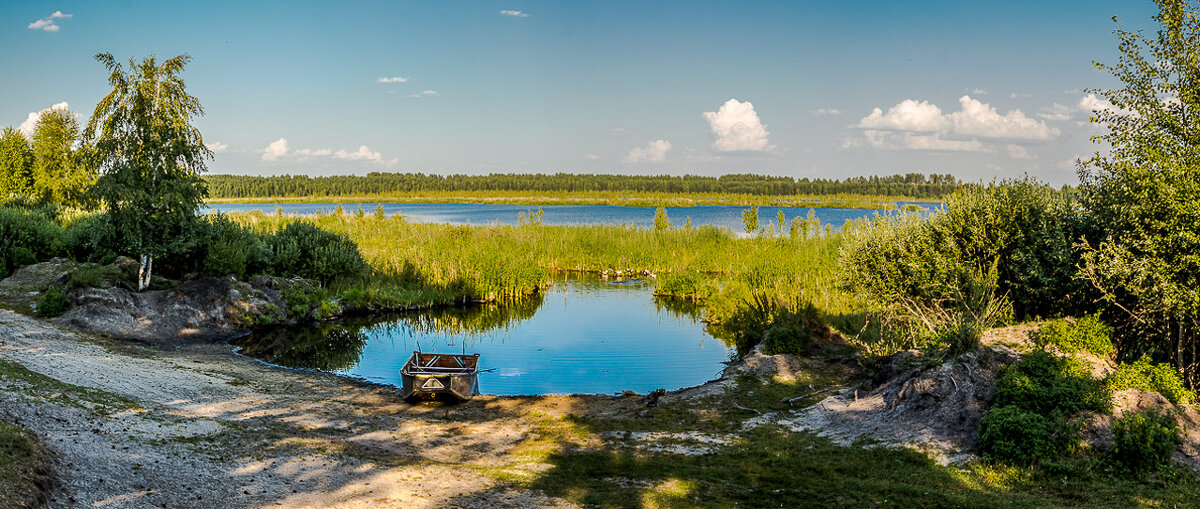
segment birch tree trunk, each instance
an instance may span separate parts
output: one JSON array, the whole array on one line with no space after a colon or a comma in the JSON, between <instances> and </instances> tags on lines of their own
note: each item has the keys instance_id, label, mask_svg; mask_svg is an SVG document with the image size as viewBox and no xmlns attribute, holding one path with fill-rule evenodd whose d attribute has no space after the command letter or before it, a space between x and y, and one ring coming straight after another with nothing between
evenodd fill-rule
<instances>
[{"instance_id":1,"label":"birch tree trunk","mask_svg":"<svg viewBox=\"0 0 1200 509\"><path fill-rule=\"evenodd\" d=\"M138 278L138 292L142 291L148 287L150 283L151 277L153 258L151 255L144 254L140 256L141 260Z\"/></svg>"}]
</instances>

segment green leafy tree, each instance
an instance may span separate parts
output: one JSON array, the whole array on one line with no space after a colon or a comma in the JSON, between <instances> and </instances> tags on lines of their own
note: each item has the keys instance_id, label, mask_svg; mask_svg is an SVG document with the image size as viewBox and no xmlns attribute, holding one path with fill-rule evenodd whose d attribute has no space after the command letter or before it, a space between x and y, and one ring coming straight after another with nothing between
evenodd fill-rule
<instances>
[{"instance_id":1,"label":"green leafy tree","mask_svg":"<svg viewBox=\"0 0 1200 509\"><path fill-rule=\"evenodd\" d=\"M94 57L110 71L108 82L113 88L97 105L84 135L94 145L94 155L102 174L96 186L97 194L107 210L117 236L125 242L124 249L140 257L139 291L149 286L154 259L187 247L198 220L197 210L206 193L206 186L200 176L212 154L205 146L200 131L191 124L193 118L204 113L199 100L188 93L181 74L190 57L183 54L160 62L152 55L137 62L131 59L125 68L111 54L103 53Z\"/></svg>"},{"instance_id":2,"label":"green leafy tree","mask_svg":"<svg viewBox=\"0 0 1200 509\"><path fill-rule=\"evenodd\" d=\"M87 168L80 151L74 150L79 138L79 125L76 114L63 107L55 107L41 112L35 124L32 136L33 165L32 170L33 193L44 201L71 206L86 206L90 200L90 189L95 180L95 172Z\"/></svg>"},{"instance_id":3,"label":"green leafy tree","mask_svg":"<svg viewBox=\"0 0 1200 509\"><path fill-rule=\"evenodd\" d=\"M742 212L742 218L745 232L748 234L753 234L759 229L758 209L755 205L747 209Z\"/></svg>"},{"instance_id":4,"label":"green leafy tree","mask_svg":"<svg viewBox=\"0 0 1200 509\"><path fill-rule=\"evenodd\" d=\"M1200 331L1200 216L1200 58L1200 24L1196 6L1181 0L1156 0L1161 12L1153 18L1159 25L1154 35L1116 29L1121 57L1115 65L1095 63L1096 67L1118 77L1125 86L1114 90L1090 90L1111 104L1093 111L1092 121L1108 128L1094 140L1111 146L1107 154L1098 153L1078 166L1085 204L1106 236L1094 245L1085 245L1083 273L1125 317L1117 327L1117 349L1122 358L1136 358L1146 352L1161 360L1169 359L1193 388L1198 381L1197 336Z\"/></svg>"},{"instance_id":5,"label":"green leafy tree","mask_svg":"<svg viewBox=\"0 0 1200 509\"><path fill-rule=\"evenodd\" d=\"M671 224L664 207L660 206L656 210L654 219L655 231L665 231L670 230Z\"/></svg>"},{"instance_id":6,"label":"green leafy tree","mask_svg":"<svg viewBox=\"0 0 1200 509\"><path fill-rule=\"evenodd\" d=\"M32 190L32 175L33 151L27 138L18 130L7 126L0 135L0 199L12 195L29 194Z\"/></svg>"}]
</instances>

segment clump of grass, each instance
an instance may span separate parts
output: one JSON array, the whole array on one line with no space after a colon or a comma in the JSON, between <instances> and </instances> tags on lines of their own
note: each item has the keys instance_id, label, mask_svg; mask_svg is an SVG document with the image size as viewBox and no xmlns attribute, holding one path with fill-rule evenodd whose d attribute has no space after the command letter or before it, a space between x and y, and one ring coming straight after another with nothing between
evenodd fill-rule
<instances>
[{"instance_id":1,"label":"clump of grass","mask_svg":"<svg viewBox=\"0 0 1200 509\"><path fill-rule=\"evenodd\" d=\"M1114 353L1114 346L1111 339L1112 328L1099 319L1099 315L1089 315L1077 320L1058 319L1046 322L1040 326L1038 330L1030 334L1031 340L1040 348L1044 348L1049 345L1054 345L1064 353L1074 353L1080 351L1084 351L1101 356L1106 356Z\"/></svg>"},{"instance_id":2,"label":"clump of grass","mask_svg":"<svg viewBox=\"0 0 1200 509\"><path fill-rule=\"evenodd\" d=\"M1176 370L1168 364L1153 364L1148 356L1144 356L1134 363L1122 364L1105 380L1105 387L1112 392L1133 388L1151 392L1158 392L1173 403L1180 404L1189 404L1196 401L1196 394L1187 388Z\"/></svg>"},{"instance_id":3,"label":"clump of grass","mask_svg":"<svg viewBox=\"0 0 1200 509\"><path fill-rule=\"evenodd\" d=\"M37 507L45 503L45 495L40 485L47 474L46 469L47 458L44 451L38 444L30 431L22 427L0 421L0 480L0 507Z\"/></svg>"}]
</instances>

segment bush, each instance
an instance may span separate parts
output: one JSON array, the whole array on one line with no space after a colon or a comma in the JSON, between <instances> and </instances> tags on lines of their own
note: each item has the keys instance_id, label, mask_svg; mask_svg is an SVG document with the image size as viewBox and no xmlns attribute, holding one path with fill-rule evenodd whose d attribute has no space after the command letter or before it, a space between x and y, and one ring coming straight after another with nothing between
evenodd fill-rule
<instances>
[{"instance_id":1,"label":"bush","mask_svg":"<svg viewBox=\"0 0 1200 509\"><path fill-rule=\"evenodd\" d=\"M1077 446L1080 436L1078 428L1064 419L1061 413L1046 415L1018 406L1012 405L993 408L984 415L980 423L979 447L984 458L991 461L1015 464L1030 464L1046 459L1055 458L1071 451Z\"/></svg>"},{"instance_id":2,"label":"bush","mask_svg":"<svg viewBox=\"0 0 1200 509\"><path fill-rule=\"evenodd\" d=\"M48 259L61 253L62 228L50 218L41 213L0 206L0 253L5 253L0 259L4 264L3 271L9 273L21 266Z\"/></svg>"},{"instance_id":3,"label":"bush","mask_svg":"<svg viewBox=\"0 0 1200 509\"><path fill-rule=\"evenodd\" d=\"M230 220L224 214L215 214L206 217L207 231L202 268L209 275L229 275L239 278L260 273L269 269L271 265L271 252L265 241L256 233Z\"/></svg>"},{"instance_id":4,"label":"bush","mask_svg":"<svg viewBox=\"0 0 1200 509\"><path fill-rule=\"evenodd\" d=\"M682 272L660 274L656 280L655 294L696 299L702 299L707 297L711 288L706 280L697 273L692 271L680 271Z\"/></svg>"},{"instance_id":5,"label":"bush","mask_svg":"<svg viewBox=\"0 0 1200 509\"><path fill-rule=\"evenodd\" d=\"M1145 472L1159 469L1170 464L1173 453L1182 441L1178 425L1174 419L1169 416L1150 410L1126 414L1118 419L1112 424L1113 438L1112 458L1118 463L1134 472Z\"/></svg>"},{"instance_id":6,"label":"bush","mask_svg":"<svg viewBox=\"0 0 1200 509\"><path fill-rule=\"evenodd\" d=\"M36 307L36 314L41 317L53 317L61 315L65 311L66 305L66 298L60 286L50 286L45 292Z\"/></svg>"},{"instance_id":7,"label":"bush","mask_svg":"<svg viewBox=\"0 0 1200 509\"><path fill-rule=\"evenodd\" d=\"M273 255L272 270L276 275L295 276L318 280L326 284L339 277L353 277L367 275L369 268L357 246L347 235L323 230L308 221L297 221L288 224L268 239L267 243Z\"/></svg>"},{"instance_id":8,"label":"bush","mask_svg":"<svg viewBox=\"0 0 1200 509\"><path fill-rule=\"evenodd\" d=\"M1106 356L1114 353L1114 346L1111 339L1112 328L1099 319L1099 315L1089 315L1072 322L1060 319L1046 322L1035 332L1031 333L1030 337L1034 344L1043 349L1049 345L1056 345L1063 353L1074 353L1080 351L1084 351L1101 356Z\"/></svg>"},{"instance_id":9,"label":"bush","mask_svg":"<svg viewBox=\"0 0 1200 509\"><path fill-rule=\"evenodd\" d=\"M1134 388L1146 391L1157 392L1165 397L1173 403L1193 403L1196 399L1195 393L1187 389L1177 371L1168 364L1153 364L1149 357L1144 356L1134 363L1120 365L1105 381L1106 388L1111 392L1116 392L1127 389Z\"/></svg>"},{"instance_id":10,"label":"bush","mask_svg":"<svg viewBox=\"0 0 1200 509\"><path fill-rule=\"evenodd\" d=\"M916 214L900 214L879 218L861 227L851 228L842 250L840 282L847 289L888 302L898 297L907 297L928 305L941 301L954 301L956 284L965 274L985 274L994 266L997 273L996 295L1006 295L1011 299L1016 316L1055 315L1076 310L1091 303L1086 297L1087 288L1075 278L1078 257L1073 244L1088 228L1077 216L1074 196L1066 191L1056 190L1029 177L986 186L970 185L962 187L947 199L947 207L924 218Z\"/></svg>"},{"instance_id":11,"label":"bush","mask_svg":"<svg viewBox=\"0 0 1200 509\"><path fill-rule=\"evenodd\" d=\"M110 263L116 256L117 245L111 224L106 214L91 214L78 219L66 225L64 229L62 244L65 252L77 261L88 261L100 263Z\"/></svg>"},{"instance_id":12,"label":"bush","mask_svg":"<svg viewBox=\"0 0 1200 509\"><path fill-rule=\"evenodd\" d=\"M996 383L996 391L993 403L994 407L1016 406L1045 416L1056 412L1068 415L1081 411L1109 412L1112 407L1111 394L1101 380L1094 379L1078 361L1064 357L1056 356L1044 351L1038 351L1027 356L1005 369Z\"/></svg>"},{"instance_id":13,"label":"bush","mask_svg":"<svg viewBox=\"0 0 1200 509\"><path fill-rule=\"evenodd\" d=\"M808 353L812 345L812 332L809 328L788 323L773 324L767 331L764 340L764 352L770 355L781 354L804 355Z\"/></svg>"}]
</instances>

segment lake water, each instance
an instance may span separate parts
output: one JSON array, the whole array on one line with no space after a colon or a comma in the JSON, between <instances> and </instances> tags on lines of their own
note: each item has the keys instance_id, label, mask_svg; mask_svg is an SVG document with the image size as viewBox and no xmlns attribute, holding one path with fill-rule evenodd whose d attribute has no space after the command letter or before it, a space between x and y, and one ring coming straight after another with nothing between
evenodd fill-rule
<instances>
[{"instance_id":1,"label":"lake water","mask_svg":"<svg viewBox=\"0 0 1200 509\"><path fill-rule=\"evenodd\" d=\"M386 215L402 214L407 220L415 222L484 225L519 225L519 213L537 210L537 206L469 203L342 203L344 210L354 211L361 207L367 214L374 213L377 206L382 206ZM554 225L628 224L650 229L654 226L655 208L593 205L543 205L544 224ZM683 227L690 216L692 226L709 224L739 232L743 231L742 212L749 207L735 206L706 205L690 207L666 207L667 216L675 227ZM211 210L225 213L259 211L272 214L278 206L283 213L303 215L334 212L338 203L279 203L275 204L209 204ZM889 210L867 209L815 208L815 213L822 223L831 224L836 231L848 220L889 213ZM811 208L762 206L759 210L760 226L774 221L779 211L783 211L788 222L795 217L805 217ZM930 209L940 207L941 203L925 202L899 202L898 206L913 204Z\"/></svg>"},{"instance_id":2,"label":"lake water","mask_svg":"<svg viewBox=\"0 0 1200 509\"><path fill-rule=\"evenodd\" d=\"M586 393L610 394L628 389L642 394L660 388L671 390L697 385L717 377L730 357L730 347L706 332L698 309L680 303L653 298L653 281L634 280L617 283L586 275L563 275L541 296L510 306L481 306L405 314L382 319L349 321L312 327L286 328L248 336L235 341L244 354L278 365L323 370L384 384L401 385L399 371L414 350L451 353L480 353L480 368L479 383L482 394L513 395Z\"/></svg>"}]
</instances>

